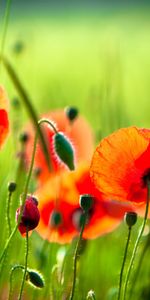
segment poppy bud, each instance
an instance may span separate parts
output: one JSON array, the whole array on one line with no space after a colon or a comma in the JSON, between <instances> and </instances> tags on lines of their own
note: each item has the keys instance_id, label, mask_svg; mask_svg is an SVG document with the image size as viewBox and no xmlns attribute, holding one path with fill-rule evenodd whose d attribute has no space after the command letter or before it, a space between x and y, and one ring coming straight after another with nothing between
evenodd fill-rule
<instances>
[{"instance_id":1,"label":"poppy bud","mask_svg":"<svg viewBox=\"0 0 150 300\"><path fill-rule=\"evenodd\" d=\"M8 191L11 193L15 191L16 189L16 183L15 182L12 182L8 183Z\"/></svg>"},{"instance_id":2,"label":"poppy bud","mask_svg":"<svg viewBox=\"0 0 150 300\"><path fill-rule=\"evenodd\" d=\"M80 196L79 202L80 206L83 210L87 212L88 211L92 208L93 204L93 197L91 195L87 194L84 194Z\"/></svg>"},{"instance_id":3,"label":"poppy bud","mask_svg":"<svg viewBox=\"0 0 150 300\"><path fill-rule=\"evenodd\" d=\"M61 132L54 134L54 148L56 153L60 159L61 160L67 165L70 170L74 170L74 152L73 148L71 144L68 140L63 133L59 133Z\"/></svg>"},{"instance_id":4,"label":"poppy bud","mask_svg":"<svg viewBox=\"0 0 150 300\"><path fill-rule=\"evenodd\" d=\"M128 212L126 213L125 214L125 221L128 226L131 227L134 225L135 225L135 224L137 221L137 214L134 212Z\"/></svg>"},{"instance_id":5,"label":"poppy bud","mask_svg":"<svg viewBox=\"0 0 150 300\"><path fill-rule=\"evenodd\" d=\"M37 271L33 270L29 270L28 268L27 273L27 275L26 280L30 282L28 283L30 283L35 287L39 288L43 288L45 284L44 285L44 280L41 274L40 275Z\"/></svg>"},{"instance_id":6,"label":"poppy bud","mask_svg":"<svg viewBox=\"0 0 150 300\"><path fill-rule=\"evenodd\" d=\"M50 217L50 226L55 228L59 226L62 222L62 216L60 212L58 211L53 211Z\"/></svg>"},{"instance_id":7,"label":"poppy bud","mask_svg":"<svg viewBox=\"0 0 150 300\"><path fill-rule=\"evenodd\" d=\"M28 141L29 137L28 133L24 132L22 133L21 133L19 138L20 142L24 144Z\"/></svg>"},{"instance_id":8,"label":"poppy bud","mask_svg":"<svg viewBox=\"0 0 150 300\"><path fill-rule=\"evenodd\" d=\"M72 121L76 119L78 115L78 109L74 107L67 107L66 110L66 114L69 120Z\"/></svg>"},{"instance_id":9,"label":"poppy bud","mask_svg":"<svg viewBox=\"0 0 150 300\"><path fill-rule=\"evenodd\" d=\"M36 198L30 195L26 198L25 202L21 218L20 222L18 226L18 228L21 234L27 233L26 232L27 228L29 230L27 231L33 230L38 224L40 219L40 215L37 205L38 207L38 202ZM22 206L21 206L17 209L16 214L16 219L18 222L18 219L22 210Z\"/></svg>"}]
</instances>

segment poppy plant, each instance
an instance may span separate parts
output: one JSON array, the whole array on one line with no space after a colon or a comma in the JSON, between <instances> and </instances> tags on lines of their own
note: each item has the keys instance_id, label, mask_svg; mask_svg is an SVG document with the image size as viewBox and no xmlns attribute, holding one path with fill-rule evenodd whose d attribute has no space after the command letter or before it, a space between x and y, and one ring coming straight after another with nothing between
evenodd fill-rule
<instances>
[{"instance_id":1,"label":"poppy plant","mask_svg":"<svg viewBox=\"0 0 150 300\"><path fill-rule=\"evenodd\" d=\"M9 123L7 110L9 108L7 107L8 103L7 96L4 89L0 86L0 147L1 147L5 140L8 134L9 128Z\"/></svg>"},{"instance_id":2,"label":"poppy plant","mask_svg":"<svg viewBox=\"0 0 150 300\"><path fill-rule=\"evenodd\" d=\"M84 118L78 115L74 120L70 121L65 111L66 110L57 110L43 115L41 117L49 120L54 123L56 128L58 132L62 132L69 140L72 143L75 155L75 163L78 164L82 161L90 161L93 151L93 147L94 143L92 131L90 127ZM38 176L38 180L42 183L53 173L62 170L66 170L66 166L58 159L55 152L54 143L54 136L55 134L53 130L50 126L46 124L42 124L43 134L45 135L45 139L47 143L48 148L51 161L52 170L50 174L41 145L38 143L35 156L35 171ZM33 146L34 137L35 133L30 124L26 129L28 135L28 139L26 143L26 154L27 164L31 157L31 150ZM86 138L86 144L85 141L85 136Z\"/></svg>"},{"instance_id":3,"label":"poppy plant","mask_svg":"<svg viewBox=\"0 0 150 300\"><path fill-rule=\"evenodd\" d=\"M125 212L131 210L131 206L114 202L106 201L103 197L94 187L90 179L88 168L82 165L74 172L63 172L52 177L40 188L37 190L36 194L39 199L40 222L36 230L44 239L48 239L50 241L61 243L69 243L74 237L78 235L81 227L83 212L79 204L79 200L80 194L90 194L93 198L93 204L88 213L88 217L83 235L84 238L91 239L111 231L117 227L123 218Z\"/></svg>"},{"instance_id":4,"label":"poppy plant","mask_svg":"<svg viewBox=\"0 0 150 300\"><path fill-rule=\"evenodd\" d=\"M114 199L121 201L129 201L134 202L139 204L146 201L147 195L147 180L150 176L150 130L146 129L141 129L133 126L133 127L124 128L120 129L102 140L97 147L94 153L91 164L90 171L92 181L97 189L104 194L107 198Z\"/></svg>"}]
</instances>

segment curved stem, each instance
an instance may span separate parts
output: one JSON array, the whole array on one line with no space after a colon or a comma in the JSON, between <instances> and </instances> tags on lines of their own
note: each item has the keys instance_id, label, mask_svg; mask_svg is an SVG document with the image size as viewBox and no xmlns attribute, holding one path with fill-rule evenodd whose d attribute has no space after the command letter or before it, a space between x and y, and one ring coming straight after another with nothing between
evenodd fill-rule
<instances>
[{"instance_id":1,"label":"curved stem","mask_svg":"<svg viewBox=\"0 0 150 300\"><path fill-rule=\"evenodd\" d=\"M131 235L131 227L127 228L129 229L128 234L126 245L123 259L121 270L120 274L119 287L118 298L116 299L120 300L122 285L123 274L126 261L128 249Z\"/></svg>"},{"instance_id":2,"label":"curved stem","mask_svg":"<svg viewBox=\"0 0 150 300\"><path fill-rule=\"evenodd\" d=\"M88 213L84 212L83 219L83 221L79 237L76 247L73 259L73 281L72 288L69 300L73 300L75 288L76 279L77 263L78 253L80 245L82 238L83 233L86 221L87 214Z\"/></svg>"},{"instance_id":3,"label":"curved stem","mask_svg":"<svg viewBox=\"0 0 150 300\"><path fill-rule=\"evenodd\" d=\"M19 269L24 270L24 266L20 265L16 265L11 269L10 276L10 287L9 291L8 300L11 300L13 291L12 285L13 275L15 270Z\"/></svg>"},{"instance_id":4,"label":"curved stem","mask_svg":"<svg viewBox=\"0 0 150 300\"><path fill-rule=\"evenodd\" d=\"M23 291L24 285L26 278L27 269L28 257L29 250L28 235L28 228L27 226L26 233L26 250L25 261L24 272L21 286L20 293L18 299L19 300L21 300Z\"/></svg>"},{"instance_id":5,"label":"curved stem","mask_svg":"<svg viewBox=\"0 0 150 300\"><path fill-rule=\"evenodd\" d=\"M146 206L144 218L142 225L137 238L132 254L129 266L128 268L126 277L124 287L123 300L125 300L126 299L127 289L128 284L131 272L131 271L133 264L137 251L139 244L140 241L146 224L148 213L149 204L150 192L150 182L148 178L147 183L147 195Z\"/></svg>"}]
</instances>

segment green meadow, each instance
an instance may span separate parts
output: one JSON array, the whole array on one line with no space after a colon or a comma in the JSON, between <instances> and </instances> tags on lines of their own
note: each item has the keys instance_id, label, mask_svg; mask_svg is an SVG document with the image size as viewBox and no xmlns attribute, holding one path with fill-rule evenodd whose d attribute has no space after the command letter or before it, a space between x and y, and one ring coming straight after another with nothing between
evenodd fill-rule
<instances>
[{"instance_id":1,"label":"green meadow","mask_svg":"<svg viewBox=\"0 0 150 300\"><path fill-rule=\"evenodd\" d=\"M133 7L108 10L103 8L96 10L76 10L47 12L32 8L28 14L14 10L12 0L12 9L9 20L4 50L4 54L12 65L17 75L30 98L32 104L38 115L48 111L69 106L74 106L78 108L81 115L85 117L93 129L95 136L95 147L101 139L118 128L133 125L149 128L150 124L149 110L150 106L150 11L149 7ZM96 300L117 300L117 292L119 281L119 276L127 235L127 226L123 221L116 230L95 240L88 240L82 250L77 266L76 292L73 300L86 300L88 291L92 289L95 293ZM9 110L11 129L9 136L0 153L0 225L1 229L0 250L4 247L7 235L7 222L5 216L5 206L7 195L7 185L9 181L15 181L19 160L16 153L21 149L18 139L20 133L30 118L25 106L1 61L0 70L0 82L6 89L9 100ZM45 288L38 290L25 283L23 299L64 300L70 299L65 296L62 286L58 283L56 265L59 265L61 254L66 253L65 273L68 280L72 269L72 259L76 242L62 246L44 242L34 230L29 240L29 264L32 269L39 269L45 280ZM16 264L24 265L24 253L25 241L18 231L10 244L1 272L0 287L0 300L6 300L8 293L10 268ZM150 296L149 275L149 248L146 253L132 299L140 300L148 300ZM17 270L13 279L13 300L17 299L22 275L21 271ZM15 227L15 211L19 204L19 192L15 191L12 200L11 215L11 222ZM133 230L127 260L128 264L141 222L140 217ZM147 226L138 253L142 251L149 228ZM19 182L19 191L23 187L25 178L23 175ZM2 15L0 33L3 34ZM34 190L34 184L31 180L30 189ZM14 98L18 99L18 105L14 105ZM135 260L133 272L135 269L137 261Z\"/></svg>"}]
</instances>

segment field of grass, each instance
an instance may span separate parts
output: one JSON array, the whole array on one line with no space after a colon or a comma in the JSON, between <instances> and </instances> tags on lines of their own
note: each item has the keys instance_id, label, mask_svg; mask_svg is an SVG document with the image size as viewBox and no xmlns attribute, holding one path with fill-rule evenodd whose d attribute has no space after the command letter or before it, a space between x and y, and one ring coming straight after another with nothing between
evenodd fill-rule
<instances>
[{"instance_id":1,"label":"field of grass","mask_svg":"<svg viewBox=\"0 0 150 300\"><path fill-rule=\"evenodd\" d=\"M32 101L33 106L39 115L45 112L58 108L63 108L69 105L77 107L82 115L86 117L95 134L95 145L104 137L118 128L133 125L150 128L149 108L150 94L150 10L145 8L127 9L109 11L105 10L87 12L60 12L40 14L40 11L30 12L29 16L16 12L12 9L8 26L4 53L11 63ZM84 300L91 289L95 291L96 300L112 300L117 299L116 289L118 288L119 276L127 234L127 226L122 222L118 229L111 233L94 240L88 240L77 266L77 282L75 300ZM1 231L0 252L5 244L7 233L7 224L5 216L5 206L7 195L7 185L10 180L15 181L18 163L15 152L19 150L18 134L23 130L25 122L29 121L29 116L18 93L4 67L0 65L0 83L6 88L10 101L9 108L10 114L11 130L8 138L0 153L0 221ZM71 271L67 266L71 265L75 244L62 246L45 242L34 231L29 240L29 265L34 269L38 269L43 274L46 284L45 288L37 290L26 284L23 299L55 299L69 299L61 295L61 288L57 281L54 265L59 264L58 255L62 251L67 251L67 265L65 269L67 279ZM1 273L0 291L0 300L6 300L9 288L9 275L11 267L16 264L24 264L24 247L25 239L17 232L9 247ZM138 282L133 299L141 299L148 300L150 296L149 279L149 249L145 257L141 273L141 278ZM17 270L13 281L14 289L12 300L17 298L21 281L21 271ZM19 204L19 196L17 191L13 198L12 209L12 224L15 225L15 211ZM133 230L132 242L129 248L128 262L141 221L139 219ZM13 98L19 98L19 107L14 109ZM17 53L16 48L19 43L23 46L21 51ZM49 290L53 288L53 298L49 296ZM19 189L22 189L24 178L21 179ZM17 124L17 137L15 133L15 124Z\"/></svg>"}]
</instances>

